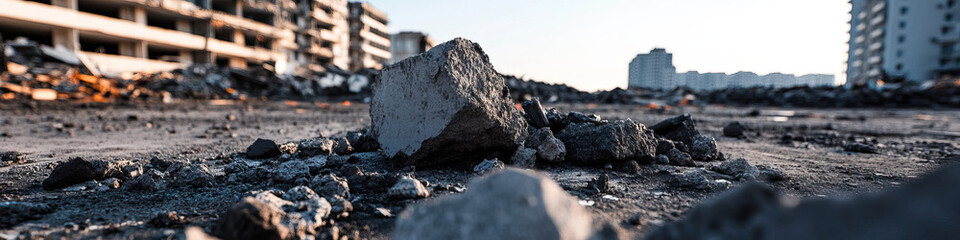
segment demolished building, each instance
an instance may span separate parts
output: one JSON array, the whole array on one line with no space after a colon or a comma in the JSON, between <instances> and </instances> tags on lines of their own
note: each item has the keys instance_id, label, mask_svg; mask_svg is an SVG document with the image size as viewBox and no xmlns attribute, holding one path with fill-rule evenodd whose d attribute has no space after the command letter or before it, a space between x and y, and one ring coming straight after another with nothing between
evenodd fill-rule
<instances>
[{"instance_id":1,"label":"demolished building","mask_svg":"<svg viewBox=\"0 0 960 240\"><path fill-rule=\"evenodd\" d=\"M387 15L365 2L352 2L349 4L350 14L349 20L350 24L350 47L351 71L358 71L362 69L381 69L386 65L390 63L391 57L391 42L387 27L388 21Z\"/></svg>"},{"instance_id":2,"label":"demolished building","mask_svg":"<svg viewBox=\"0 0 960 240\"><path fill-rule=\"evenodd\" d=\"M304 74L312 72L325 72L325 67L334 66L343 69L350 67L350 28L348 24L348 0L82 0L12 0L0 2L0 32L6 39L27 38L58 49L75 52L87 67L107 73L171 71L194 64L213 63L220 66L243 69L266 64L280 74ZM374 65L362 65L366 67L378 67Z\"/></svg>"}]
</instances>

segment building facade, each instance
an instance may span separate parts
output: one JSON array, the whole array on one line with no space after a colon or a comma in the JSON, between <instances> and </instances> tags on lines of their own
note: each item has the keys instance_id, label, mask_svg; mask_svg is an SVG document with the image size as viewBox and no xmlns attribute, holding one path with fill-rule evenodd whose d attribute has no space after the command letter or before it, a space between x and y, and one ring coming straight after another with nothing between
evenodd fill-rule
<instances>
[{"instance_id":1,"label":"building facade","mask_svg":"<svg viewBox=\"0 0 960 240\"><path fill-rule=\"evenodd\" d=\"M656 48L645 54L639 54L629 63L628 82L628 88L671 89L675 87L676 70L672 63L672 54L667 52L661 48Z\"/></svg>"},{"instance_id":2,"label":"building facade","mask_svg":"<svg viewBox=\"0 0 960 240\"><path fill-rule=\"evenodd\" d=\"M366 2L349 2L350 41L351 43L349 53L351 60L350 70L353 71L370 68L375 69L380 69L389 64L392 57L390 47L390 35L387 27L388 21L387 16Z\"/></svg>"},{"instance_id":3,"label":"building facade","mask_svg":"<svg viewBox=\"0 0 960 240\"><path fill-rule=\"evenodd\" d=\"M343 0L76 0L0 0L0 32L7 40L22 37L47 45L76 52L91 65L107 72L150 71L166 71L197 63L214 63L235 68L244 68L265 64L272 65L278 73L308 73L312 71L323 71L323 67L333 65L344 68L349 67L349 45L348 2Z\"/></svg>"},{"instance_id":4,"label":"building facade","mask_svg":"<svg viewBox=\"0 0 960 240\"><path fill-rule=\"evenodd\" d=\"M957 48L957 44L960 40L960 5L954 0L851 0L850 38L846 73L848 87L877 87L886 82L912 81L916 82L949 78L956 78L960 72L960 52Z\"/></svg>"},{"instance_id":5,"label":"building facade","mask_svg":"<svg viewBox=\"0 0 960 240\"><path fill-rule=\"evenodd\" d=\"M426 52L435 45L434 41L426 34L419 32L400 32L391 36L391 44L390 50L392 55L391 64L395 63L414 55Z\"/></svg>"}]
</instances>

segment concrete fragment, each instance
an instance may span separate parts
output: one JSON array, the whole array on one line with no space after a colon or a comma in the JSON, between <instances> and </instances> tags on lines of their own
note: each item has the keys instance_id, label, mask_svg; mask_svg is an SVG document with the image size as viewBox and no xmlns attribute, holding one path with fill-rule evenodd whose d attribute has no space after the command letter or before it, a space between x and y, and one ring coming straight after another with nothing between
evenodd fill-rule
<instances>
[{"instance_id":1,"label":"concrete fragment","mask_svg":"<svg viewBox=\"0 0 960 240\"><path fill-rule=\"evenodd\" d=\"M326 199L346 198L349 197L350 189L349 184L347 180L337 176L333 174L329 174L322 176L316 176L311 183L311 188L317 191L320 196Z\"/></svg>"},{"instance_id":2,"label":"concrete fragment","mask_svg":"<svg viewBox=\"0 0 960 240\"><path fill-rule=\"evenodd\" d=\"M786 178L782 170L777 168L772 167L763 165L757 165L759 173L758 179L766 181L781 181Z\"/></svg>"},{"instance_id":3,"label":"concrete fragment","mask_svg":"<svg viewBox=\"0 0 960 240\"><path fill-rule=\"evenodd\" d=\"M280 155L281 151L277 145L273 140L259 138L246 149L246 157L253 159L272 158Z\"/></svg>"},{"instance_id":4,"label":"concrete fragment","mask_svg":"<svg viewBox=\"0 0 960 240\"><path fill-rule=\"evenodd\" d=\"M587 186L588 190L589 190L595 193L595 194L606 193L610 190L609 177L607 174L601 174L601 175L594 179L589 182Z\"/></svg>"},{"instance_id":5,"label":"concrete fragment","mask_svg":"<svg viewBox=\"0 0 960 240\"><path fill-rule=\"evenodd\" d=\"M310 168L304 160L293 160L284 162L276 166L276 168L272 169L269 173L270 178L276 183L295 183L299 180L305 183L305 182L309 181L310 173Z\"/></svg>"},{"instance_id":6,"label":"concrete fragment","mask_svg":"<svg viewBox=\"0 0 960 240\"><path fill-rule=\"evenodd\" d=\"M155 169L150 169L143 174L123 184L122 187L123 190L132 191L155 191L160 190L166 187L165 183L163 181L165 174Z\"/></svg>"},{"instance_id":7,"label":"concrete fragment","mask_svg":"<svg viewBox=\"0 0 960 240\"><path fill-rule=\"evenodd\" d=\"M516 169L508 169L499 173L472 180L468 189L465 193L408 207L399 217L392 238L400 240L411 239L588 239L592 230L592 218L589 212L577 203L576 199L567 194L561 187L547 177L540 174Z\"/></svg>"},{"instance_id":8,"label":"concrete fragment","mask_svg":"<svg viewBox=\"0 0 960 240\"><path fill-rule=\"evenodd\" d=\"M663 138L658 138L657 141L657 147L656 154L660 154L665 155L669 153L671 149L675 149L676 147L673 142L674 141Z\"/></svg>"},{"instance_id":9,"label":"concrete fragment","mask_svg":"<svg viewBox=\"0 0 960 240\"><path fill-rule=\"evenodd\" d=\"M95 180L90 180L85 182L84 182L73 185L69 187L64 188L61 190L68 192L78 192L90 190L94 190L99 187L102 186Z\"/></svg>"},{"instance_id":10,"label":"concrete fragment","mask_svg":"<svg viewBox=\"0 0 960 240\"><path fill-rule=\"evenodd\" d=\"M51 213L56 209L49 205L41 203L22 202L14 201L7 201L3 202L0 202L0 217L0 228L4 229L8 229L24 221L41 218L40 217L45 214Z\"/></svg>"},{"instance_id":11,"label":"concrete fragment","mask_svg":"<svg viewBox=\"0 0 960 240\"><path fill-rule=\"evenodd\" d=\"M760 172L758 168L749 164L745 159L741 158L737 158L731 160L725 161L718 165L712 167L711 170L715 172L732 176L735 180L755 180L759 176Z\"/></svg>"},{"instance_id":12,"label":"concrete fragment","mask_svg":"<svg viewBox=\"0 0 960 240\"><path fill-rule=\"evenodd\" d=\"M333 139L335 144L334 145L334 153L338 154L339 155L347 155L354 151L352 146L351 146L349 141L344 137L339 137L341 138L337 138Z\"/></svg>"},{"instance_id":13,"label":"concrete fragment","mask_svg":"<svg viewBox=\"0 0 960 240\"><path fill-rule=\"evenodd\" d=\"M848 143L842 145L843 150L849 152L867 153L871 153L873 154L878 153L877 147L873 145L870 145L862 143Z\"/></svg>"},{"instance_id":14,"label":"concrete fragment","mask_svg":"<svg viewBox=\"0 0 960 240\"><path fill-rule=\"evenodd\" d=\"M428 52L411 57L383 69L378 76L379 81L373 85L373 96L370 107L372 124L371 132L377 139L383 152L389 156L401 156L406 158L407 163L424 166L462 162L477 162L493 151L513 151L524 137L526 125L519 111L511 101L502 76L494 70L486 55L477 44L465 39L458 38L431 48Z\"/></svg>"},{"instance_id":15,"label":"concrete fragment","mask_svg":"<svg viewBox=\"0 0 960 240\"><path fill-rule=\"evenodd\" d=\"M701 168L697 168L678 173L672 174L668 183L675 187L682 188L700 190L719 190L726 189L732 184L728 181L720 179L713 179L709 177L710 173Z\"/></svg>"},{"instance_id":16,"label":"concrete fragment","mask_svg":"<svg viewBox=\"0 0 960 240\"><path fill-rule=\"evenodd\" d=\"M558 139L551 135L544 139L542 143L538 146L537 151L537 158L552 163L557 163L561 162L565 159L566 155L566 147L562 141Z\"/></svg>"},{"instance_id":17,"label":"concrete fragment","mask_svg":"<svg viewBox=\"0 0 960 240\"><path fill-rule=\"evenodd\" d=\"M369 133L369 129L362 129L357 131L351 131L346 134L346 138L352 147L354 152L369 152L378 151L380 147L375 137L374 137Z\"/></svg>"},{"instance_id":18,"label":"concrete fragment","mask_svg":"<svg viewBox=\"0 0 960 240\"><path fill-rule=\"evenodd\" d=\"M395 183L388 191L388 195L392 198L402 199L425 198L430 196L429 192L420 181L408 176L404 176Z\"/></svg>"},{"instance_id":19,"label":"concrete fragment","mask_svg":"<svg viewBox=\"0 0 960 240\"><path fill-rule=\"evenodd\" d=\"M573 112L573 111L569 113L568 112L567 119L572 123L601 123L601 117L595 114L588 115L578 112Z\"/></svg>"},{"instance_id":20,"label":"concrete fragment","mask_svg":"<svg viewBox=\"0 0 960 240\"><path fill-rule=\"evenodd\" d=\"M282 210L270 205L257 200L252 197L247 197L235 205L224 215L220 219L218 223L214 228L214 235L223 239L246 239L253 240L257 239L274 240L281 240L286 239L291 235L289 229L281 224L283 214Z\"/></svg>"},{"instance_id":21,"label":"concrete fragment","mask_svg":"<svg viewBox=\"0 0 960 240\"><path fill-rule=\"evenodd\" d=\"M515 151L511 158L511 165L522 168L532 168L535 166L537 158L537 151L534 149L526 148L521 146Z\"/></svg>"},{"instance_id":22,"label":"concrete fragment","mask_svg":"<svg viewBox=\"0 0 960 240\"><path fill-rule=\"evenodd\" d=\"M68 187L85 181L94 180L97 176L90 162L78 157L76 157L58 165L42 183L42 187L46 190L53 190Z\"/></svg>"},{"instance_id":23,"label":"concrete fragment","mask_svg":"<svg viewBox=\"0 0 960 240\"><path fill-rule=\"evenodd\" d=\"M744 126L739 122L735 121L729 123L722 129L724 136L738 138L744 138L746 137L744 133L747 130L745 126Z\"/></svg>"},{"instance_id":24,"label":"concrete fragment","mask_svg":"<svg viewBox=\"0 0 960 240\"><path fill-rule=\"evenodd\" d=\"M670 165L692 167L696 166L696 164L688 153L683 152L677 149L671 149L666 155L669 159Z\"/></svg>"},{"instance_id":25,"label":"concrete fragment","mask_svg":"<svg viewBox=\"0 0 960 240\"><path fill-rule=\"evenodd\" d=\"M666 165L670 164L670 160L668 156L663 154L660 154L655 158L654 163L662 165Z\"/></svg>"},{"instance_id":26,"label":"concrete fragment","mask_svg":"<svg viewBox=\"0 0 960 240\"><path fill-rule=\"evenodd\" d=\"M335 143L333 140L325 138L314 138L312 139L308 139L297 142L298 155L304 157L310 157L320 155L331 155L334 151L334 147Z\"/></svg>"},{"instance_id":27,"label":"concrete fragment","mask_svg":"<svg viewBox=\"0 0 960 240\"><path fill-rule=\"evenodd\" d=\"M484 160L478 164L473 168L474 172L478 174L483 174L487 172L492 171L501 170L505 168L504 163L496 158L492 158L494 159L488 159Z\"/></svg>"},{"instance_id":28,"label":"concrete fragment","mask_svg":"<svg viewBox=\"0 0 960 240\"><path fill-rule=\"evenodd\" d=\"M540 128L533 130L530 134L525 140L523 145L528 148L537 149L546 139L555 137L552 131L548 128Z\"/></svg>"},{"instance_id":29,"label":"concrete fragment","mask_svg":"<svg viewBox=\"0 0 960 240\"><path fill-rule=\"evenodd\" d=\"M524 101L521 105L524 111L524 117L529 125L535 128L542 128L550 126L550 123L542 106L538 98L534 98L528 101Z\"/></svg>"},{"instance_id":30,"label":"concrete fragment","mask_svg":"<svg viewBox=\"0 0 960 240\"><path fill-rule=\"evenodd\" d=\"M121 182L119 179L115 178L109 178L100 182L102 186L103 185L106 186L110 189L115 189L120 188L121 184Z\"/></svg>"},{"instance_id":31,"label":"concrete fragment","mask_svg":"<svg viewBox=\"0 0 960 240\"><path fill-rule=\"evenodd\" d=\"M681 141L685 143L690 143L694 137L700 135L699 131L695 127L693 120L689 114L685 114L680 116L679 116L662 121L652 126L651 128L659 138L661 137L676 141Z\"/></svg>"},{"instance_id":32,"label":"concrete fragment","mask_svg":"<svg viewBox=\"0 0 960 240\"><path fill-rule=\"evenodd\" d=\"M148 222L149 224L159 228L167 228L181 226L187 223L185 217L179 214L175 211L170 211L168 212L162 212L158 213L152 218Z\"/></svg>"},{"instance_id":33,"label":"concrete fragment","mask_svg":"<svg viewBox=\"0 0 960 240\"><path fill-rule=\"evenodd\" d=\"M186 166L170 173L172 180L172 184L175 186L203 187L212 186L214 178L207 168L205 164L195 164L193 165Z\"/></svg>"},{"instance_id":34,"label":"concrete fragment","mask_svg":"<svg viewBox=\"0 0 960 240\"><path fill-rule=\"evenodd\" d=\"M546 116L550 124L550 129L554 132L558 132L567 126L570 122L566 115L560 112L554 108L551 108L546 111Z\"/></svg>"},{"instance_id":35,"label":"concrete fragment","mask_svg":"<svg viewBox=\"0 0 960 240\"><path fill-rule=\"evenodd\" d=\"M694 160L701 161L709 161L717 158L719 154L719 150L717 148L717 144L714 138L709 136L700 135L694 137L691 142L688 149L691 156Z\"/></svg>"},{"instance_id":36,"label":"concrete fragment","mask_svg":"<svg viewBox=\"0 0 960 240\"><path fill-rule=\"evenodd\" d=\"M654 136L643 125L628 119L600 124L578 123L572 123L565 128L556 137L564 143L567 151L567 159L577 164L596 165L617 161L635 160L647 162L653 159L657 145Z\"/></svg>"}]
</instances>

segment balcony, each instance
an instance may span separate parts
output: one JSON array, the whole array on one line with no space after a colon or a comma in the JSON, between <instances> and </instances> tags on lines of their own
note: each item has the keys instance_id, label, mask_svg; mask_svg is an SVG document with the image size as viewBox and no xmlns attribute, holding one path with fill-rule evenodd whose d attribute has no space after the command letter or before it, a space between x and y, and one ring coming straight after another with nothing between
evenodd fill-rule
<instances>
[{"instance_id":1,"label":"balcony","mask_svg":"<svg viewBox=\"0 0 960 240\"><path fill-rule=\"evenodd\" d=\"M869 24L873 26L874 25L878 25L884 22L885 18L883 15L877 15L870 20Z\"/></svg>"},{"instance_id":2,"label":"balcony","mask_svg":"<svg viewBox=\"0 0 960 240\"><path fill-rule=\"evenodd\" d=\"M880 12L880 11L885 9L886 5L886 3L882 1L878 3L872 7L871 12L874 13Z\"/></svg>"}]
</instances>

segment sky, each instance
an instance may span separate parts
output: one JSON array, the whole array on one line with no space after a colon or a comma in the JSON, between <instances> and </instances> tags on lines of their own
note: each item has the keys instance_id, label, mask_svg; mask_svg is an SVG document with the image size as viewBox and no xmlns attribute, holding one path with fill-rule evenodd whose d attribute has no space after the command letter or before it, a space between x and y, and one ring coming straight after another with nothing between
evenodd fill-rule
<instances>
[{"instance_id":1,"label":"sky","mask_svg":"<svg viewBox=\"0 0 960 240\"><path fill-rule=\"evenodd\" d=\"M464 37L480 44L498 71L544 82L564 83L585 91L603 90L626 86L629 62L639 53L646 53L656 47L672 52L677 72L693 71L734 73L740 71L751 71L762 75L773 72L791 73L798 75L816 73L840 75L846 58L850 7L846 0L611 0L595 1L573 0L493 0L472 1L459 0L367 0L370 4L388 14L390 32L417 31L426 33L439 43L458 37Z\"/></svg>"}]
</instances>

